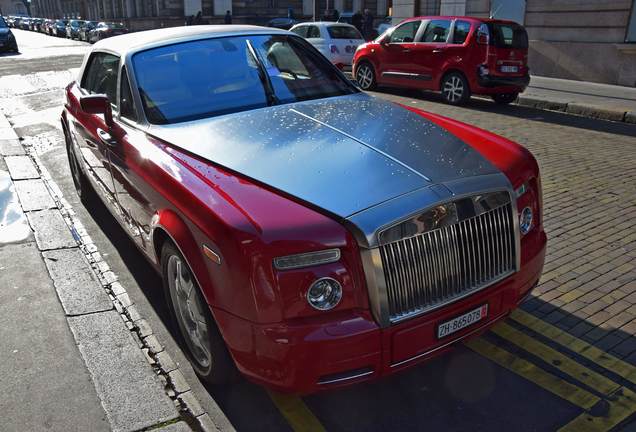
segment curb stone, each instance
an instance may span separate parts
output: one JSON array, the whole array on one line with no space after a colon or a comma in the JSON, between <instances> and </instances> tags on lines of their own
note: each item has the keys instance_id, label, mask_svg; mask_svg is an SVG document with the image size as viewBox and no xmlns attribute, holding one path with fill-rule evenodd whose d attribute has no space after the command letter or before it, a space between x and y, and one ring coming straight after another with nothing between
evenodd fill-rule
<instances>
[{"instance_id":1,"label":"curb stone","mask_svg":"<svg viewBox=\"0 0 636 432\"><path fill-rule=\"evenodd\" d=\"M176 407L182 420L153 430L176 431L194 430L199 431L219 431L208 414L204 413L199 402L191 391L189 385L174 361L157 339L147 321L142 318L123 287L102 257L87 231L57 185L32 149L14 141L18 138L4 114L0 111L0 125L3 135L12 140L11 145L1 146L0 150L8 150L0 153L0 159L4 156L23 158L19 162L35 169L37 175L33 177L34 173L29 169L26 178L42 179L54 203L49 208L58 213L74 239L81 252L87 260L114 307L133 337L137 340L148 363L164 384L164 390ZM225 430L234 430L229 421L224 417ZM22 153L17 148L18 146L22 148ZM15 177L25 177L23 174Z\"/></svg>"},{"instance_id":2,"label":"curb stone","mask_svg":"<svg viewBox=\"0 0 636 432\"><path fill-rule=\"evenodd\" d=\"M562 112L566 113L591 118L619 122L632 123L636 124L636 112L619 109L615 109L589 104L549 100L535 97L520 95L517 99L516 104L522 106L545 110Z\"/></svg>"}]
</instances>

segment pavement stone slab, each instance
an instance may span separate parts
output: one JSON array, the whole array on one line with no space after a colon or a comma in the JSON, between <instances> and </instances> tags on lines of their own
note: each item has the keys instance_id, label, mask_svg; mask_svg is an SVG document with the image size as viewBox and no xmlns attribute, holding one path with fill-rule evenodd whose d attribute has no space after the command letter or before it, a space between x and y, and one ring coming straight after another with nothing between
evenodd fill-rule
<instances>
[{"instance_id":1,"label":"pavement stone slab","mask_svg":"<svg viewBox=\"0 0 636 432\"><path fill-rule=\"evenodd\" d=\"M19 180L39 178L40 176L33 163L31 159L27 156L8 156L4 158L10 174L13 180Z\"/></svg>"},{"instance_id":2,"label":"pavement stone slab","mask_svg":"<svg viewBox=\"0 0 636 432\"><path fill-rule=\"evenodd\" d=\"M43 210L57 207L44 183L42 179L32 179L30 180L22 180L14 182L15 187L23 209L25 211Z\"/></svg>"},{"instance_id":3,"label":"pavement stone slab","mask_svg":"<svg viewBox=\"0 0 636 432\"><path fill-rule=\"evenodd\" d=\"M0 155L4 156L25 155L25 151L23 147L20 143L18 139L0 139Z\"/></svg>"},{"instance_id":4,"label":"pavement stone slab","mask_svg":"<svg viewBox=\"0 0 636 432\"><path fill-rule=\"evenodd\" d=\"M161 432L188 432L192 431L192 430L188 424L182 421L175 423L155 429L153 429L154 431Z\"/></svg>"},{"instance_id":5,"label":"pavement stone slab","mask_svg":"<svg viewBox=\"0 0 636 432\"><path fill-rule=\"evenodd\" d=\"M108 420L69 328L55 291L35 243L28 243L0 246L0 362L2 369L0 376L0 387L2 391L0 398L0 431L87 431L104 432L110 430Z\"/></svg>"},{"instance_id":6,"label":"pavement stone slab","mask_svg":"<svg viewBox=\"0 0 636 432\"><path fill-rule=\"evenodd\" d=\"M0 139L4 140L17 139L19 138L11 126L9 125L8 127L4 127L0 126Z\"/></svg>"},{"instance_id":7,"label":"pavement stone slab","mask_svg":"<svg viewBox=\"0 0 636 432\"><path fill-rule=\"evenodd\" d=\"M99 396L110 421L113 431L133 431L176 419L179 415L171 399L166 395L159 379L147 362L118 313L114 310L68 318L69 324L95 384Z\"/></svg>"},{"instance_id":8,"label":"pavement stone slab","mask_svg":"<svg viewBox=\"0 0 636 432\"><path fill-rule=\"evenodd\" d=\"M113 308L112 303L91 269L85 261L83 255L78 248L47 251L43 252L46 266L53 281L66 315L77 315L109 310Z\"/></svg>"},{"instance_id":9,"label":"pavement stone slab","mask_svg":"<svg viewBox=\"0 0 636 432\"><path fill-rule=\"evenodd\" d=\"M28 220L35 233L36 242L40 250L45 250L66 248L78 246L77 245L61 214L58 210L44 210L40 211L27 213Z\"/></svg>"}]
</instances>

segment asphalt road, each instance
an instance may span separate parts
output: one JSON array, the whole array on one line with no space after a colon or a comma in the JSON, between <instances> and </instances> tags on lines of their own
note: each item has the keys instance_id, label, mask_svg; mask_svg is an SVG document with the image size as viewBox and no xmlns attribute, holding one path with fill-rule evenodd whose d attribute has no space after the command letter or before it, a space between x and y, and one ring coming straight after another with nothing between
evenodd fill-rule
<instances>
[{"instance_id":1,"label":"asphalt road","mask_svg":"<svg viewBox=\"0 0 636 432\"><path fill-rule=\"evenodd\" d=\"M535 323L530 315L520 315L517 321L467 347L461 345L453 352L391 378L338 391L301 398L277 395L244 381L226 387L206 388L199 382L184 356L176 329L171 323L161 289L160 280L103 206L99 205L87 209L80 202L73 188L59 124L64 86L74 78L88 45L24 31L14 31L22 54L0 56L0 106L26 144L34 147L102 253L161 342L178 363L204 408L213 415L221 410L239 431L331 430L336 431L454 430L461 431L552 431L572 422L584 421L603 430L625 425L636 406L627 404L627 413L615 407L611 401L616 389L605 381L612 379L629 395L634 388L636 373L627 362L623 369L604 363L600 356L590 359L586 341L572 341L557 328L545 328L543 321ZM542 168L556 172L568 169L561 162L567 143L588 140L611 142L615 150L624 152L635 144L636 128L576 118L517 107L498 107L487 101L475 101L467 107L457 108L442 104L437 96L405 91L382 91L379 96L453 117L505 135L522 143L538 154ZM547 187L546 200L556 199L559 178L548 178L543 182ZM593 181L611 183L611 173L607 178ZM586 417L585 410L594 414L592 420ZM576 157L570 157L572 165L579 162ZM550 300L534 299L542 304Z\"/></svg>"}]
</instances>

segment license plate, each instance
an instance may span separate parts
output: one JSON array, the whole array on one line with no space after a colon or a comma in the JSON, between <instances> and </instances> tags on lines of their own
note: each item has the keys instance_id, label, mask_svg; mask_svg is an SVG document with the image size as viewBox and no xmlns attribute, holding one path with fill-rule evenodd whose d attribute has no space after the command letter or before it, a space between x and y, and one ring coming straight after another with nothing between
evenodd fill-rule
<instances>
[{"instance_id":1,"label":"license plate","mask_svg":"<svg viewBox=\"0 0 636 432\"><path fill-rule=\"evenodd\" d=\"M487 316L488 308L488 304L485 304L477 308L462 315L440 324L438 325L437 334L438 339L443 338L480 321Z\"/></svg>"},{"instance_id":2,"label":"license plate","mask_svg":"<svg viewBox=\"0 0 636 432\"><path fill-rule=\"evenodd\" d=\"M518 66L504 66L506 65L500 67L502 72L513 73L517 73L518 71Z\"/></svg>"}]
</instances>

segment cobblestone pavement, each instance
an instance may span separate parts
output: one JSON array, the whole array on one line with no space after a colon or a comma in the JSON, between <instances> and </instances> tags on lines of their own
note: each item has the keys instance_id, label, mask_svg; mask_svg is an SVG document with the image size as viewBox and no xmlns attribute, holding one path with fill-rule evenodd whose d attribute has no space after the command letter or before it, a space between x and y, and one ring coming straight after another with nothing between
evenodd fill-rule
<instances>
[{"instance_id":1,"label":"cobblestone pavement","mask_svg":"<svg viewBox=\"0 0 636 432\"><path fill-rule=\"evenodd\" d=\"M0 107L24 141L39 156L116 274L126 286L132 302L150 322L157 338L176 360L203 407L212 416L217 402L234 426L240 431L337 430L486 430L549 431L562 427L570 431L619 429L629 423L636 409L636 267L636 224L632 215L636 213L636 126L627 124L605 122L516 106L502 107L478 99L462 109L442 104L436 95L399 91L381 91L376 95L454 118L500 134L520 143L535 153L541 167L544 192L545 221L549 242L545 274L534 294L513 317L482 338L422 366L386 380L305 398L277 395L243 381L222 388L203 388L187 365L160 294L156 288L160 281L102 207L85 210L74 194L57 119L63 99L62 87L74 76L81 60L76 54L62 58L52 47L50 59L33 51L24 71L0 58Z\"/></svg>"}]
</instances>

